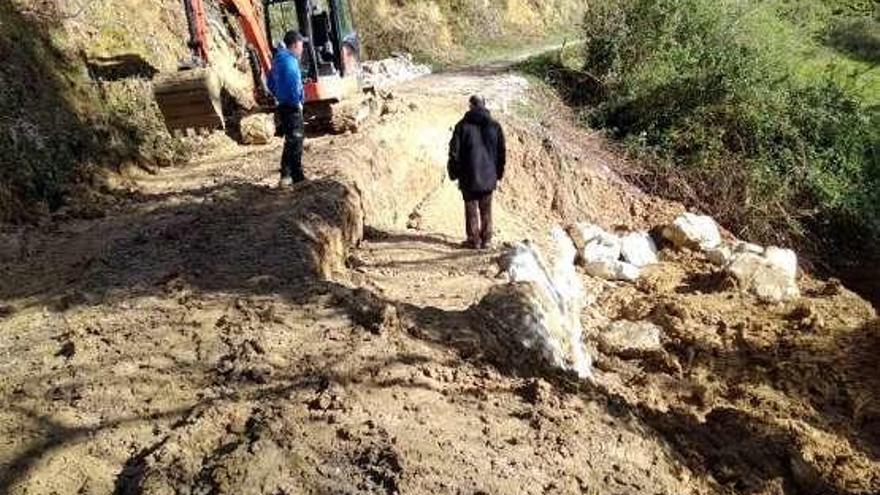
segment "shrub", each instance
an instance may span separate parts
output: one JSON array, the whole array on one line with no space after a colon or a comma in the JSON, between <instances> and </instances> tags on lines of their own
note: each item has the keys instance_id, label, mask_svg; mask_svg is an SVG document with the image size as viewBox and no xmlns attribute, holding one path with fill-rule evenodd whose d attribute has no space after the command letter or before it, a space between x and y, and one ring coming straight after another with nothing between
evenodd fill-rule
<instances>
[{"instance_id":1,"label":"shrub","mask_svg":"<svg viewBox=\"0 0 880 495\"><path fill-rule=\"evenodd\" d=\"M807 29L787 20L787 2L715 0L624 0L591 4L584 24L586 69L600 81L604 94L591 115L593 125L606 128L644 154L658 158L642 177L644 183L664 193L718 215L729 227L762 241L783 242L804 238L804 234L822 224L855 225L876 235L880 213L880 169L880 119L876 108L869 108L833 69L817 70L807 62L817 46ZM657 180L672 173L676 180Z\"/></svg>"}]
</instances>

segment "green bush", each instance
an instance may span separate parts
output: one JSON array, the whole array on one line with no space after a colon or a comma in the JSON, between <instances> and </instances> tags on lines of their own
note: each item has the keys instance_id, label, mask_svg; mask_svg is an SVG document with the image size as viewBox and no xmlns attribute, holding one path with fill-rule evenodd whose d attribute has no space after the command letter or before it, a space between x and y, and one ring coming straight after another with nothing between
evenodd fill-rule
<instances>
[{"instance_id":1,"label":"green bush","mask_svg":"<svg viewBox=\"0 0 880 495\"><path fill-rule=\"evenodd\" d=\"M643 178L661 192L716 214L726 225L750 237L769 242L789 242L809 232L828 231L827 225L843 225L876 235L880 230L880 118L876 107L868 107L865 96L852 89L836 64L818 68L810 59L825 48L818 44L819 32L834 25L832 12L841 10L827 2L813 2L816 7L811 16L803 16L806 2L710 0L626 0L591 4L584 23L586 70L600 81L601 97L591 114L592 124L608 129L641 153L655 158Z\"/></svg>"}]
</instances>

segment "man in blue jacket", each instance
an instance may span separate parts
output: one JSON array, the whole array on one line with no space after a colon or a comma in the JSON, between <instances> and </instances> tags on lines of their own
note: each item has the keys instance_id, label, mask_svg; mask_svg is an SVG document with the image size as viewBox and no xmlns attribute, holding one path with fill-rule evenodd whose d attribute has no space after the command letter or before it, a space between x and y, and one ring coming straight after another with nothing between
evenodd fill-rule
<instances>
[{"instance_id":1,"label":"man in blue jacket","mask_svg":"<svg viewBox=\"0 0 880 495\"><path fill-rule=\"evenodd\" d=\"M303 104L305 100L300 62L303 51L304 39L297 31L288 31L284 37L284 46L278 49L273 60L273 67L269 75L267 83L278 103L277 112L279 117L280 133L286 138L281 160L281 177L280 186L285 187L304 180L302 162L304 135Z\"/></svg>"}]
</instances>

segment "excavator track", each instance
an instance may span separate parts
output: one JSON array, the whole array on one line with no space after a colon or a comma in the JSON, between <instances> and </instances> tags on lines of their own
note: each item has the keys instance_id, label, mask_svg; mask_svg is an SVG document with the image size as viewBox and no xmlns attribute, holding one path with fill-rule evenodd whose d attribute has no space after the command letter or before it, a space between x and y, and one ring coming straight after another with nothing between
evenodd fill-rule
<instances>
[{"instance_id":1,"label":"excavator track","mask_svg":"<svg viewBox=\"0 0 880 495\"><path fill-rule=\"evenodd\" d=\"M304 113L306 128L311 133L329 133L340 134L348 132L357 132L369 123L378 113L378 105L376 99L373 95L365 94L359 97L334 102L326 101L311 103L306 106Z\"/></svg>"}]
</instances>

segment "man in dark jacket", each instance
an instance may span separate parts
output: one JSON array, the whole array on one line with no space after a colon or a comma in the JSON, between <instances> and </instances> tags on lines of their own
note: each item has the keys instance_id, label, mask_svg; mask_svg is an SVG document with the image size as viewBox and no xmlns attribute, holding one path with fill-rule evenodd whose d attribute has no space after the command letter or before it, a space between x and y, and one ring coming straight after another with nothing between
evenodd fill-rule
<instances>
[{"instance_id":1,"label":"man in dark jacket","mask_svg":"<svg viewBox=\"0 0 880 495\"><path fill-rule=\"evenodd\" d=\"M302 160L304 140L304 126L303 113L304 93L301 70L299 61L303 52L304 39L297 31L288 31L284 37L284 46L279 48L274 57L272 69L267 78L268 87L278 102L277 110L280 134L284 135L285 141L281 162L281 187L289 186L293 183L305 180L302 167Z\"/></svg>"},{"instance_id":2,"label":"man in dark jacket","mask_svg":"<svg viewBox=\"0 0 880 495\"><path fill-rule=\"evenodd\" d=\"M470 109L456 126L449 147L448 171L450 179L458 182L465 204L466 229L467 237L464 246L474 249L488 248L491 242L493 228L492 223L492 195L499 181L503 178L506 161L506 152L504 135L501 127L491 116L482 97L474 94L470 99Z\"/></svg>"}]
</instances>

